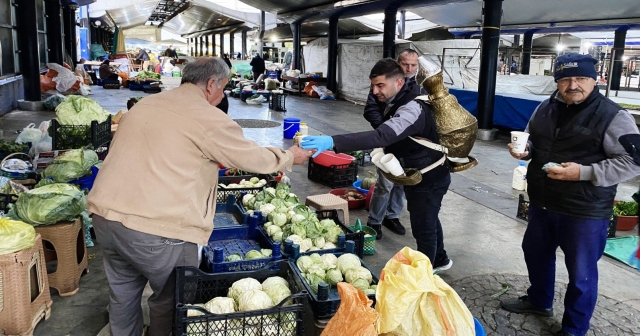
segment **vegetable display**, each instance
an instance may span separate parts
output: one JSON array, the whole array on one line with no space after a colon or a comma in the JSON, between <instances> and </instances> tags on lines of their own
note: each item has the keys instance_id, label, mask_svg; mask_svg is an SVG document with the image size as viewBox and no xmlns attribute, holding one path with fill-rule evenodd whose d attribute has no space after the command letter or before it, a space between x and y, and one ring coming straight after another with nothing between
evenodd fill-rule
<instances>
[{"instance_id":1,"label":"vegetable display","mask_svg":"<svg viewBox=\"0 0 640 336\"><path fill-rule=\"evenodd\" d=\"M111 114L103 108L95 101L89 98L82 96L71 95L65 98L65 100L57 106L56 111L57 121L62 125L90 125L94 119L100 123L104 122Z\"/></svg>"},{"instance_id":2,"label":"vegetable display","mask_svg":"<svg viewBox=\"0 0 640 336\"><path fill-rule=\"evenodd\" d=\"M26 144L20 144L13 142L9 142L0 139L0 153L6 153L10 154L11 153L23 152L24 149Z\"/></svg>"},{"instance_id":3,"label":"vegetable display","mask_svg":"<svg viewBox=\"0 0 640 336\"><path fill-rule=\"evenodd\" d=\"M363 179L362 182L361 187L364 189L369 190L374 183L376 183L376 178L374 173L370 171L369 172L369 177Z\"/></svg>"},{"instance_id":4,"label":"vegetable display","mask_svg":"<svg viewBox=\"0 0 640 336\"><path fill-rule=\"evenodd\" d=\"M92 150L75 149L68 151L53 159L53 160L46 168L43 173L44 178L49 178L56 182L63 182L65 183L78 178L92 174L91 173L91 167L99 161L97 154Z\"/></svg>"},{"instance_id":5,"label":"vegetable display","mask_svg":"<svg viewBox=\"0 0 640 336\"><path fill-rule=\"evenodd\" d=\"M10 210L8 216L14 219L23 221L34 226L54 224L61 221L74 221L86 208L86 201L85 194L76 187L66 183L53 183L21 193L19 196L15 206L10 206Z\"/></svg>"},{"instance_id":6,"label":"vegetable display","mask_svg":"<svg viewBox=\"0 0 640 336\"><path fill-rule=\"evenodd\" d=\"M613 207L613 212L615 216L637 216L638 214L638 203L634 201L620 201L616 203L615 203Z\"/></svg>"},{"instance_id":7,"label":"vegetable display","mask_svg":"<svg viewBox=\"0 0 640 336\"><path fill-rule=\"evenodd\" d=\"M146 71L147 70L142 70L134 77L130 79L138 82L141 81L145 81L152 80L156 81L161 79L161 75L154 72Z\"/></svg>"},{"instance_id":8,"label":"vegetable display","mask_svg":"<svg viewBox=\"0 0 640 336\"><path fill-rule=\"evenodd\" d=\"M265 232L273 241L282 242L288 239L299 245L301 253L323 249L335 249L338 241L338 236L344 231L332 219L319 220L315 212L305 205L301 203L296 195L290 192L290 186L281 182L276 188L267 188L255 195L251 194L244 195L242 201L245 208L251 212L257 209L267 216L268 222L263 225Z\"/></svg>"},{"instance_id":9,"label":"vegetable display","mask_svg":"<svg viewBox=\"0 0 640 336\"><path fill-rule=\"evenodd\" d=\"M247 252L244 256L239 253L230 254L225 257L225 262L230 262L246 260L257 259L267 258L271 258L272 254L272 249L262 249L259 251L255 250L251 250Z\"/></svg>"},{"instance_id":10,"label":"vegetable display","mask_svg":"<svg viewBox=\"0 0 640 336\"><path fill-rule=\"evenodd\" d=\"M244 179L239 182L240 183L234 184L236 183L224 184L219 184L218 186L225 189L249 188L257 188L264 187L267 183L268 182L264 179L260 179L257 177L253 177L248 181Z\"/></svg>"},{"instance_id":11,"label":"vegetable display","mask_svg":"<svg viewBox=\"0 0 640 336\"><path fill-rule=\"evenodd\" d=\"M345 191L345 194L339 196L343 199L348 201L352 201L365 199L365 197L354 189L350 189Z\"/></svg>"},{"instance_id":12,"label":"vegetable display","mask_svg":"<svg viewBox=\"0 0 640 336\"><path fill-rule=\"evenodd\" d=\"M330 286L335 286L337 283L346 281L363 292L368 295L375 294L376 285L371 285L373 278L372 274L367 268L362 266L358 256L350 253L346 253L338 257L332 254L319 255L317 252L308 256L301 256L296 261L296 265L302 274L304 279L313 292L317 294L319 284L324 283Z\"/></svg>"}]
</instances>

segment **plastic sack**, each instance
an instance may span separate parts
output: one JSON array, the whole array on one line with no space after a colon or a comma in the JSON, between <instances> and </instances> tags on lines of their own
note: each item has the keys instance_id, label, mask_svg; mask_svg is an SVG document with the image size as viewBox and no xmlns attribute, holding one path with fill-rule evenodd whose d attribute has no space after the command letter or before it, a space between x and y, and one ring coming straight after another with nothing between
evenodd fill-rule
<instances>
[{"instance_id":1,"label":"plastic sack","mask_svg":"<svg viewBox=\"0 0 640 336\"><path fill-rule=\"evenodd\" d=\"M38 154L44 152L48 152L52 150L52 139L48 133L48 129L50 125L50 121L42 121L39 127L40 130L44 136L37 143L33 143L31 148L29 151L29 156L33 158Z\"/></svg>"},{"instance_id":2,"label":"plastic sack","mask_svg":"<svg viewBox=\"0 0 640 336\"><path fill-rule=\"evenodd\" d=\"M50 111L55 111L56 107L65 99L65 96L58 93L56 93L56 94L49 97L44 100L43 104L46 109Z\"/></svg>"},{"instance_id":3,"label":"plastic sack","mask_svg":"<svg viewBox=\"0 0 640 336\"><path fill-rule=\"evenodd\" d=\"M33 247L35 243L35 239L36 233L34 227L23 222L9 219L10 218L0 218L0 255L2 255L16 252Z\"/></svg>"},{"instance_id":4,"label":"plastic sack","mask_svg":"<svg viewBox=\"0 0 640 336\"><path fill-rule=\"evenodd\" d=\"M41 75L40 78L40 84L41 92L47 92L52 90L56 90L56 84L53 80L53 78L46 75Z\"/></svg>"},{"instance_id":5,"label":"plastic sack","mask_svg":"<svg viewBox=\"0 0 640 336\"><path fill-rule=\"evenodd\" d=\"M368 298L363 292L355 288L351 283L339 282L337 286L341 302L336 313L327 324L321 335L322 336L348 335L351 336L377 336L378 334L375 327L375 323L379 316L375 309L371 308L373 301Z\"/></svg>"},{"instance_id":6,"label":"plastic sack","mask_svg":"<svg viewBox=\"0 0 640 336\"><path fill-rule=\"evenodd\" d=\"M73 72L69 69L61 65L54 63L47 63L48 68L58 72L58 74L53 80L56 84L56 89L60 92L64 92L70 89L75 85L78 80Z\"/></svg>"},{"instance_id":7,"label":"plastic sack","mask_svg":"<svg viewBox=\"0 0 640 336\"><path fill-rule=\"evenodd\" d=\"M36 127L35 123L31 123L22 130L14 142L19 143L29 143L27 142L36 143L43 138L43 134L41 130Z\"/></svg>"},{"instance_id":8,"label":"plastic sack","mask_svg":"<svg viewBox=\"0 0 640 336\"><path fill-rule=\"evenodd\" d=\"M247 104L251 104L258 105L262 103L267 101L267 100L264 96L260 95L260 96L254 99L247 98L246 101Z\"/></svg>"},{"instance_id":9,"label":"plastic sack","mask_svg":"<svg viewBox=\"0 0 640 336\"><path fill-rule=\"evenodd\" d=\"M304 87L303 91L309 96L313 98L319 98L319 94L314 90L313 91L313 86L317 85L316 84L315 82L311 81Z\"/></svg>"},{"instance_id":10,"label":"plastic sack","mask_svg":"<svg viewBox=\"0 0 640 336\"><path fill-rule=\"evenodd\" d=\"M376 293L376 311L381 315L376 325L378 334L387 334L396 336L408 336L431 335L436 336L475 335L475 325L471 313L455 291L438 276L432 274L433 270L428 257L421 253L405 247L387 262L381 274Z\"/></svg>"}]
</instances>

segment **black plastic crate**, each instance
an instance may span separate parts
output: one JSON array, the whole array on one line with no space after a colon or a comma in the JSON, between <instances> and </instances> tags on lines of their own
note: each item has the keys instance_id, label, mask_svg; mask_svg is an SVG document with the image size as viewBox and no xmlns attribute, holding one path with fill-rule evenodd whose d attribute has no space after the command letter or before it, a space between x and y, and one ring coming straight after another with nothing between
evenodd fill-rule
<instances>
[{"instance_id":1,"label":"black plastic crate","mask_svg":"<svg viewBox=\"0 0 640 336\"><path fill-rule=\"evenodd\" d=\"M112 139L111 130L111 115L104 122L100 123L96 121L92 121L91 125L60 125L56 119L52 119L49 132L52 138L52 150L71 149L77 149L92 145L95 150L101 147L107 147Z\"/></svg>"},{"instance_id":2,"label":"black plastic crate","mask_svg":"<svg viewBox=\"0 0 640 336\"><path fill-rule=\"evenodd\" d=\"M320 285L317 294L313 292L307 282L303 278L302 272L299 269L296 264L297 258L290 258L289 263L291 267L304 287L310 298L309 302L312 311L315 318L320 319L327 319L332 317L338 309L340 304L340 297L336 286L331 287ZM369 270L372 275L372 280L371 285L378 285L379 280L375 274L364 262L361 257L360 259L361 265ZM347 248L346 253L352 253L354 244L351 242L347 242ZM375 294L372 294L367 297L372 300L374 305L376 301ZM333 253L338 257L345 253Z\"/></svg>"},{"instance_id":3,"label":"black plastic crate","mask_svg":"<svg viewBox=\"0 0 640 336\"><path fill-rule=\"evenodd\" d=\"M286 97L287 95L283 93L272 93L269 99L269 108L275 111L286 112L286 103L285 105Z\"/></svg>"},{"instance_id":4,"label":"black plastic crate","mask_svg":"<svg viewBox=\"0 0 640 336\"><path fill-rule=\"evenodd\" d=\"M120 83L118 79L103 79L102 81L102 85L104 89L119 89L120 87Z\"/></svg>"},{"instance_id":5,"label":"black plastic crate","mask_svg":"<svg viewBox=\"0 0 640 336\"><path fill-rule=\"evenodd\" d=\"M256 194L264 189L262 188L272 187L274 188L278 185L273 176L264 174L259 174L252 176L220 176L217 184L223 184L238 183L243 179L247 180L253 177L257 177L260 179L264 179L268 182L264 187L244 188L223 188L219 186L217 187L216 202L219 203L226 203L230 195L234 195L236 199L240 199L242 193L252 194Z\"/></svg>"},{"instance_id":6,"label":"black plastic crate","mask_svg":"<svg viewBox=\"0 0 640 336\"><path fill-rule=\"evenodd\" d=\"M519 197L518 209L516 217L523 220L528 221L529 213L529 208L530 202L525 200L525 198L524 194L520 194Z\"/></svg>"},{"instance_id":7,"label":"black plastic crate","mask_svg":"<svg viewBox=\"0 0 640 336\"><path fill-rule=\"evenodd\" d=\"M279 270L273 270L269 268L257 271L211 274L206 273L194 267L176 267L176 313L174 335L179 336L201 336L218 335L233 336L237 335L248 336L274 335L291 336L304 336L304 318L307 295L303 285L287 261L279 261ZM205 303L215 297L227 297L228 290L235 281L245 278L250 277L262 282L267 278L272 276L281 276L289 282L289 288L293 294L282 302L292 301L289 305L278 304L271 308L246 312L239 312L227 314L213 314L191 304ZM187 312L190 308L205 314L200 316L187 317ZM262 330L268 330L267 334Z\"/></svg>"},{"instance_id":8,"label":"black plastic crate","mask_svg":"<svg viewBox=\"0 0 640 336\"><path fill-rule=\"evenodd\" d=\"M329 167L326 167L316 163L310 158L308 168L308 179L334 189L337 188L347 187L351 186L353 182L357 180L358 164L354 162L347 165L333 165Z\"/></svg>"}]
</instances>

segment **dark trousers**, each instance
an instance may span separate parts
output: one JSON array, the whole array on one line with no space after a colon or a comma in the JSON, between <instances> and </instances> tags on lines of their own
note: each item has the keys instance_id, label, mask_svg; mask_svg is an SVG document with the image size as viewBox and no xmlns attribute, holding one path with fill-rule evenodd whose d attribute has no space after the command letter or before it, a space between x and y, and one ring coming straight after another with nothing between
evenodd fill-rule
<instances>
[{"instance_id":1,"label":"dark trousers","mask_svg":"<svg viewBox=\"0 0 640 336\"><path fill-rule=\"evenodd\" d=\"M443 197L446 193L451 182L450 176L448 174L446 178L438 181L432 181L424 180L416 186L404 186L404 189L407 202L407 206L410 216L412 232L417 244L417 249L428 257L433 265L435 265L447 256L444 249L442 225L438 217Z\"/></svg>"},{"instance_id":2,"label":"dark trousers","mask_svg":"<svg viewBox=\"0 0 640 336\"><path fill-rule=\"evenodd\" d=\"M104 268L110 289L109 320L112 336L140 336L143 330L143 313L141 305L142 293L148 281L154 294L148 299L150 322L149 336L170 336L173 330L175 299L175 266L198 266L198 249L196 244L135 231L124 227L121 223L108 220L94 214L93 223L97 238L103 250Z\"/></svg>"},{"instance_id":3,"label":"dark trousers","mask_svg":"<svg viewBox=\"0 0 640 336\"><path fill-rule=\"evenodd\" d=\"M565 310L562 322L563 330L578 336L585 335L589 328L592 315L596 304L598 292L598 273L597 262L603 254L606 242L609 219L583 219L551 212L530 204L529 223L523 239L522 246L528 270L531 285L528 290L529 300L533 305L544 308L551 308L553 304L556 266L556 251L559 246L565 254L565 262L569 276L569 282L564 302Z\"/></svg>"}]
</instances>

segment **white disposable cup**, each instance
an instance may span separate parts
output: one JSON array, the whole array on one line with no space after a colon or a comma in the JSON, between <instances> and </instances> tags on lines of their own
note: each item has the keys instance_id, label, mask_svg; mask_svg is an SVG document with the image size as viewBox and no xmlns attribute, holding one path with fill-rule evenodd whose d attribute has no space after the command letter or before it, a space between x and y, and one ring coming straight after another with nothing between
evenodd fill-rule
<instances>
[{"instance_id":1,"label":"white disposable cup","mask_svg":"<svg viewBox=\"0 0 640 336\"><path fill-rule=\"evenodd\" d=\"M377 148L371 151L373 152L370 153L370 157L373 157L375 154L380 153L384 153L383 149L381 148Z\"/></svg>"},{"instance_id":2,"label":"white disposable cup","mask_svg":"<svg viewBox=\"0 0 640 336\"><path fill-rule=\"evenodd\" d=\"M380 152L379 152L374 155L373 155L371 159L372 163L386 173L390 173L389 172L380 162L380 161L385 155L384 153Z\"/></svg>"},{"instance_id":3,"label":"white disposable cup","mask_svg":"<svg viewBox=\"0 0 640 336\"><path fill-rule=\"evenodd\" d=\"M511 134L511 143L513 147L511 152L518 154L524 153L526 151L526 147L529 135L529 133L516 131L512 131Z\"/></svg>"},{"instance_id":4,"label":"white disposable cup","mask_svg":"<svg viewBox=\"0 0 640 336\"><path fill-rule=\"evenodd\" d=\"M386 154L386 155L381 158L383 159L380 159L380 163L388 170L388 172L395 176L401 176L405 175L404 170L401 165L399 161L397 160L393 154Z\"/></svg>"}]
</instances>

